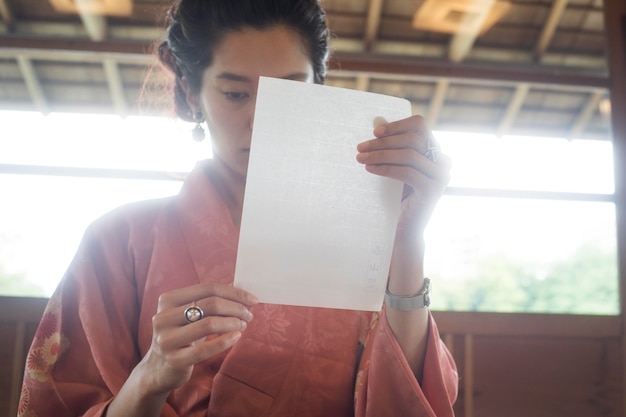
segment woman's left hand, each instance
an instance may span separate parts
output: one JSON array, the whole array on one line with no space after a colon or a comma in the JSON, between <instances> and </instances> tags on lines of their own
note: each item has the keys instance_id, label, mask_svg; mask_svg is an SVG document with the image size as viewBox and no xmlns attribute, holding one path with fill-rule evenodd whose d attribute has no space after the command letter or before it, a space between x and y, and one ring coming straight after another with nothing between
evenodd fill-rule
<instances>
[{"instance_id":1,"label":"woman's left hand","mask_svg":"<svg viewBox=\"0 0 626 417\"><path fill-rule=\"evenodd\" d=\"M413 240L421 236L437 203L449 181L451 161L448 156L440 154L434 162L425 156L428 150L428 142L432 135L421 116L414 116L394 122L379 124L374 130L375 139L369 140L358 145L357 161L365 165L366 170L374 174L396 179L405 183L402 202L402 209L397 229L396 241L406 239Z\"/></svg>"}]
</instances>

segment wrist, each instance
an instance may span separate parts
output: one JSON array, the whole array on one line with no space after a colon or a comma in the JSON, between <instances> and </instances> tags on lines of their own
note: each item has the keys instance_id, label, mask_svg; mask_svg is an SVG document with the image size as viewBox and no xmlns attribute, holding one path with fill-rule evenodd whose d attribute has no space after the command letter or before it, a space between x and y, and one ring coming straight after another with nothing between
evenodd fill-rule
<instances>
[{"instance_id":1,"label":"wrist","mask_svg":"<svg viewBox=\"0 0 626 417\"><path fill-rule=\"evenodd\" d=\"M418 292L412 295L403 295L395 294L389 291L388 287L385 295L385 304L389 307L395 310L408 311L429 307L430 303L430 280L424 277L422 289Z\"/></svg>"}]
</instances>

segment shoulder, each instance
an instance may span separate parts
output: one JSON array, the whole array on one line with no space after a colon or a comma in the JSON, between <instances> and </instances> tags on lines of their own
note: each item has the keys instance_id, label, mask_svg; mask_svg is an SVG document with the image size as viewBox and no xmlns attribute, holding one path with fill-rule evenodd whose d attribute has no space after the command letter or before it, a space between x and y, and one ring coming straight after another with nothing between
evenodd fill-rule
<instances>
[{"instance_id":1,"label":"shoulder","mask_svg":"<svg viewBox=\"0 0 626 417\"><path fill-rule=\"evenodd\" d=\"M129 240L133 237L146 237L150 236L159 218L162 216L175 200L175 196L148 200L129 203L116 208L96 219L89 225L85 233L85 237L89 238L100 237L116 237L119 239Z\"/></svg>"}]
</instances>

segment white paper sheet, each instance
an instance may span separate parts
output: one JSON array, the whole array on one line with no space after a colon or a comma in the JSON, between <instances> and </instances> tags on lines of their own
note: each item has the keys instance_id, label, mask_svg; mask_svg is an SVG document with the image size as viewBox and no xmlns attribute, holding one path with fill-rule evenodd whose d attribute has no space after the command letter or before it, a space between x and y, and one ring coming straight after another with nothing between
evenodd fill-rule
<instances>
[{"instance_id":1,"label":"white paper sheet","mask_svg":"<svg viewBox=\"0 0 626 417\"><path fill-rule=\"evenodd\" d=\"M266 303L376 311L382 306L400 205L403 184L396 180L380 177L367 172L356 160L357 144L373 137L374 120L380 116L391 122L410 116L411 110L408 100L376 94L308 83L261 77L258 89L234 285L249 291Z\"/></svg>"}]
</instances>

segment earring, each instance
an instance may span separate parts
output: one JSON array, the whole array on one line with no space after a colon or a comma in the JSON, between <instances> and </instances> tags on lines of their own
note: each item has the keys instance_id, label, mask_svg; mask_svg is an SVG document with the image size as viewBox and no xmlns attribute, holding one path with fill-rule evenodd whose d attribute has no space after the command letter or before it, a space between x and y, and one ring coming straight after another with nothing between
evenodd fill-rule
<instances>
[{"instance_id":1,"label":"earring","mask_svg":"<svg viewBox=\"0 0 626 417\"><path fill-rule=\"evenodd\" d=\"M192 139L195 141L200 142L204 140L205 138L205 133L204 129L201 124L204 120L202 112L195 112L193 115L193 119L196 124L196 125L192 131Z\"/></svg>"}]
</instances>

